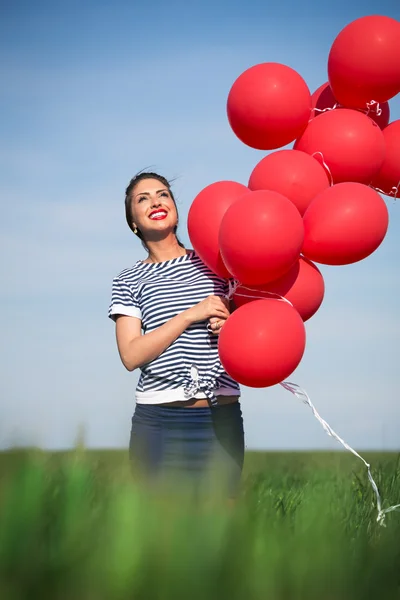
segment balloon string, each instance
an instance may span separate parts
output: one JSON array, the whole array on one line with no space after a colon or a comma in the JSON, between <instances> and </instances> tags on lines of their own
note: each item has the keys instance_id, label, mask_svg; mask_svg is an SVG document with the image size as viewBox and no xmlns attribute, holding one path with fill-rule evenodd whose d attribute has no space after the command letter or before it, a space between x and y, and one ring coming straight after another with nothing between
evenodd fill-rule
<instances>
[{"instance_id":1,"label":"balloon string","mask_svg":"<svg viewBox=\"0 0 400 600\"><path fill-rule=\"evenodd\" d=\"M229 287L228 292L225 296L226 300L231 300L236 292L237 288L242 284L236 279L229 279L228 282Z\"/></svg>"},{"instance_id":2,"label":"balloon string","mask_svg":"<svg viewBox=\"0 0 400 600\"><path fill-rule=\"evenodd\" d=\"M330 107L327 107L323 109L318 109L320 108L314 107L311 111L311 115L309 120L308 123L310 123L316 115L315 113L323 113L334 110L341 106L337 103L335 103L334 106Z\"/></svg>"},{"instance_id":3,"label":"balloon string","mask_svg":"<svg viewBox=\"0 0 400 600\"><path fill-rule=\"evenodd\" d=\"M367 115L367 116L371 113L375 114L380 117L382 113L382 109L378 101L373 100L366 103L367 109L359 108L352 109L354 110L360 111ZM313 112L323 113L334 110L338 108L346 108L346 107L337 102L331 107L327 107L323 109L320 109L316 107L313 108L312 111ZM309 121L310 122L314 117L311 117Z\"/></svg>"},{"instance_id":4,"label":"balloon string","mask_svg":"<svg viewBox=\"0 0 400 600\"><path fill-rule=\"evenodd\" d=\"M332 187L334 183L333 181L333 177L328 165L327 164L324 159L323 153L319 151L312 153L312 157L316 157L319 154L322 160L322 165L325 169L329 177L330 183L330 184Z\"/></svg>"},{"instance_id":5,"label":"balloon string","mask_svg":"<svg viewBox=\"0 0 400 600\"><path fill-rule=\"evenodd\" d=\"M313 111L317 112L322 113L329 111L334 110L342 105L338 104L340 103L335 103L334 106L330 107L327 107L323 109L320 109L316 107L313 108Z\"/></svg>"},{"instance_id":6,"label":"balloon string","mask_svg":"<svg viewBox=\"0 0 400 600\"><path fill-rule=\"evenodd\" d=\"M372 186L371 187L376 191L381 194L389 196L393 196L395 201L397 199L400 189L400 180L397 185L398 186L392 186L390 192L386 192L379 188Z\"/></svg>"},{"instance_id":7,"label":"balloon string","mask_svg":"<svg viewBox=\"0 0 400 600\"><path fill-rule=\"evenodd\" d=\"M367 108L366 115L368 116L370 112L372 112L379 116L382 114L382 110L378 101L372 100L372 101L366 103ZM370 110L373 109L374 107L374 110Z\"/></svg>"},{"instance_id":8,"label":"balloon string","mask_svg":"<svg viewBox=\"0 0 400 600\"><path fill-rule=\"evenodd\" d=\"M283 297L276 293L268 291L252 289L250 288L242 288L251 291L258 292L261 294L275 298L278 300L283 301L293 306L293 305L287 298ZM237 293L236 291L235 296L253 299L263 299L259 297L261 296L256 296L247 294Z\"/></svg>"},{"instance_id":9,"label":"balloon string","mask_svg":"<svg viewBox=\"0 0 400 600\"><path fill-rule=\"evenodd\" d=\"M299 386L297 384L285 381L280 383L282 387L293 394L305 404L310 407L314 415L321 424L326 433L338 441L343 447L351 452L363 462L367 468L368 477L376 497L376 502L378 514L377 517L377 522L382 526L386 526L384 522L386 514L393 511L398 511L400 508L400 504L395 505L384 509L382 509L381 497L377 485L372 476L370 469L370 464L352 448L341 438L336 434L330 426L318 413L311 401L307 393Z\"/></svg>"},{"instance_id":10,"label":"balloon string","mask_svg":"<svg viewBox=\"0 0 400 600\"><path fill-rule=\"evenodd\" d=\"M263 299L258 296L250 295L248 294L238 293L237 290L240 286L243 290L247 290L251 292L255 292L269 296L285 302L293 306L293 304L286 298L276 293L268 291L261 290L254 288L250 288L241 284L238 280L234 279L233 281L229 279L229 289L226 299L231 300L234 295L241 297L253 299Z\"/></svg>"}]
</instances>

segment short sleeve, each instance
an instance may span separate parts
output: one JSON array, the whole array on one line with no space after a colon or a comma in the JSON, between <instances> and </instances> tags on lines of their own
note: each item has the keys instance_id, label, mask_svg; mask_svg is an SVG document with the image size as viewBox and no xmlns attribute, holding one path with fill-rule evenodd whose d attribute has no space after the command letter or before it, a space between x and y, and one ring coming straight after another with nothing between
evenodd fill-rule
<instances>
[{"instance_id":1,"label":"short sleeve","mask_svg":"<svg viewBox=\"0 0 400 600\"><path fill-rule=\"evenodd\" d=\"M141 309L140 308L139 303L132 287L126 282L117 277L113 279L111 301L109 308L108 315L114 322L117 315L121 315L134 317L142 319Z\"/></svg>"}]
</instances>

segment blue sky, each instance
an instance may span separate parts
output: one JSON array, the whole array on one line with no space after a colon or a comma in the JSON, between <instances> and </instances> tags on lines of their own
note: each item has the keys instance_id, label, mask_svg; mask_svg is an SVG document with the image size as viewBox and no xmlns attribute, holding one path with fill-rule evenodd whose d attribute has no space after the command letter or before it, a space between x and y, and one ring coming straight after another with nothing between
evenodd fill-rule
<instances>
[{"instance_id":1,"label":"blue sky","mask_svg":"<svg viewBox=\"0 0 400 600\"><path fill-rule=\"evenodd\" d=\"M151 166L172 180L181 215L181 238L189 245L185 221L192 199L203 187L216 180L232 179L246 184L253 167L265 154L242 145L229 128L225 111L226 97L233 82L245 69L259 62L278 61L299 70L312 91L326 80L327 55L334 38L347 23L360 16L377 12L400 19L399 2L327 2L282 0L275 6L265 2L131 2L39 2L0 2L1 133L0 138L0 237L2 246L0 323L3 340L0 364L0 448L15 444L36 444L50 448L71 446L81 423L85 426L87 444L94 447L127 447L137 375L124 371L116 350L114 325L106 318L113 276L143 256L142 249L124 222L124 188L136 171ZM397 351L400 337L398 312L400 239L400 207L389 199L390 229L382 246L364 262L344 267L321 267L326 283L326 297L321 309L307 325L307 348L302 363L290 379L306 389L320 413L341 436L355 448L399 448L400 406L398 399ZM243 389L242 402L248 448L338 448L335 442L328 438L307 408L279 386L265 390ZM400 118L400 97L391 101L392 120Z\"/></svg>"}]
</instances>

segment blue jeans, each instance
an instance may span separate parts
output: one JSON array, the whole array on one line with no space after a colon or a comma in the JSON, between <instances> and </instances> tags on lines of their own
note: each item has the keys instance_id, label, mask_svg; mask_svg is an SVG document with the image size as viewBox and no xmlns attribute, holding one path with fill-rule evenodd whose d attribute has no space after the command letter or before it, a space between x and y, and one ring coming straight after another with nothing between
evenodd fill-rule
<instances>
[{"instance_id":1,"label":"blue jeans","mask_svg":"<svg viewBox=\"0 0 400 600\"><path fill-rule=\"evenodd\" d=\"M218 474L214 479L213 487L216 481L225 487L228 497L235 497L239 486L244 460L244 435L242 414L239 401L234 403L207 407L183 407L137 404L133 415L130 442L130 457L134 468L150 479L154 479L177 475L188 481L200 481L214 472Z\"/></svg>"}]
</instances>

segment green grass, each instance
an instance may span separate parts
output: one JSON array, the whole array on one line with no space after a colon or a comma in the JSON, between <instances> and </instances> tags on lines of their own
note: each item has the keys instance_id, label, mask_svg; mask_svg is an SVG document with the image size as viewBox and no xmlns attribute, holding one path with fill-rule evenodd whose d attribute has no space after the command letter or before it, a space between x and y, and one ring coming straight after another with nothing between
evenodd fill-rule
<instances>
[{"instance_id":1,"label":"green grass","mask_svg":"<svg viewBox=\"0 0 400 600\"><path fill-rule=\"evenodd\" d=\"M125 452L113 451L50 453L29 451L0 453L0 599L5 600L36 599L47 600L143 600L214 600L270 600L391 599L400 598L400 512L387 515L385 528L376 523L375 498L367 479L365 466L348 453L247 453L240 498L233 509L215 494L215 488L204 489L200 497L194 498L189 490L160 488L149 491L132 481ZM400 502L400 457L395 454L366 454L382 496L384 507Z\"/></svg>"}]
</instances>

